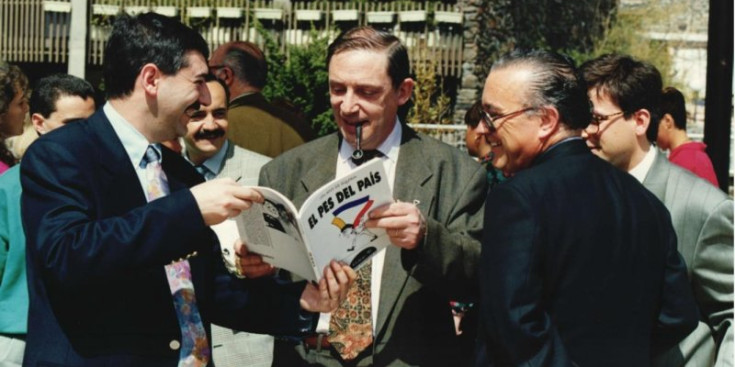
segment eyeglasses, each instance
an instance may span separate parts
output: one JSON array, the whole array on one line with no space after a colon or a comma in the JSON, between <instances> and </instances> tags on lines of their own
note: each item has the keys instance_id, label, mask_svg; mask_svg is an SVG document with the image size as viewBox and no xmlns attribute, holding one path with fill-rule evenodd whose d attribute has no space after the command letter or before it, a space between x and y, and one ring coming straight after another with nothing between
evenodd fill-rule
<instances>
[{"instance_id":1,"label":"eyeglasses","mask_svg":"<svg viewBox=\"0 0 735 367\"><path fill-rule=\"evenodd\" d=\"M624 111L620 111L615 113L604 115L596 114L592 113L592 120L589 125L589 129L591 133L597 133L600 129L600 125L604 122L609 120L615 117L624 115L625 113Z\"/></svg>"},{"instance_id":2,"label":"eyeglasses","mask_svg":"<svg viewBox=\"0 0 735 367\"><path fill-rule=\"evenodd\" d=\"M483 115L482 120L483 122L491 133L495 133L500 126L495 126L495 122L503 118L509 117L509 119L515 116L528 111L536 109L533 107L528 107L523 109L511 112L497 116L491 116L487 111L483 111Z\"/></svg>"}]
</instances>

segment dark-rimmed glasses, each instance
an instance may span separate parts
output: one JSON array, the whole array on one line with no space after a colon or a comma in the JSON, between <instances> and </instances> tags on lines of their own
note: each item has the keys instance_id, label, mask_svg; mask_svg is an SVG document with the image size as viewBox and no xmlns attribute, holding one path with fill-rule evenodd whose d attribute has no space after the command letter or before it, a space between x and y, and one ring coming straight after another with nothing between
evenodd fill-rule
<instances>
[{"instance_id":1,"label":"dark-rimmed glasses","mask_svg":"<svg viewBox=\"0 0 735 367\"><path fill-rule=\"evenodd\" d=\"M592 119L589 125L589 129L590 133L597 133L600 129L600 125L604 122L609 120L615 117L624 115L626 113L623 111L619 111L611 114L603 115L592 113Z\"/></svg>"},{"instance_id":2,"label":"dark-rimmed glasses","mask_svg":"<svg viewBox=\"0 0 735 367\"><path fill-rule=\"evenodd\" d=\"M535 109L534 107L528 107L523 109L496 116L491 116L488 112L483 110L483 116L482 120L483 122L491 133L495 133L500 126L495 126L495 121L508 117L509 119L515 116L528 111Z\"/></svg>"}]
</instances>

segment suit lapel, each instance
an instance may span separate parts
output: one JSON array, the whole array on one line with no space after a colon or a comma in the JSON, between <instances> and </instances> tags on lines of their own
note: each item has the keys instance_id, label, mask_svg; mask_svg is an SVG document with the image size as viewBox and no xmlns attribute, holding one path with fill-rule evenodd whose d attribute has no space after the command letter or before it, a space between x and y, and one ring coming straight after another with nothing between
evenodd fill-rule
<instances>
[{"instance_id":1,"label":"suit lapel","mask_svg":"<svg viewBox=\"0 0 735 367\"><path fill-rule=\"evenodd\" d=\"M667 190L667 183L669 174L669 170L666 169L664 161L666 159L661 152L656 152L656 156L652 165L642 183L646 188L654 194L657 198L663 202L667 202L666 194ZM656 149L655 147L651 147L651 149Z\"/></svg>"},{"instance_id":2,"label":"suit lapel","mask_svg":"<svg viewBox=\"0 0 735 367\"><path fill-rule=\"evenodd\" d=\"M244 171L244 167L241 166L246 163L242 160L240 156L236 153L234 144L228 140L227 148L225 156L221 163L220 172L216 177L228 177L233 179L237 181L242 177L242 172Z\"/></svg>"},{"instance_id":3,"label":"suit lapel","mask_svg":"<svg viewBox=\"0 0 735 367\"><path fill-rule=\"evenodd\" d=\"M97 156L101 158L97 161L100 187L108 188L106 194L120 199L116 202L129 207L132 202L138 205L146 203L146 197L134 168L126 151L102 109L99 109L89 120L89 128L96 136L100 142L97 146L99 150ZM130 189L120 190L120 188L131 188L133 187L138 189Z\"/></svg>"},{"instance_id":4,"label":"suit lapel","mask_svg":"<svg viewBox=\"0 0 735 367\"><path fill-rule=\"evenodd\" d=\"M417 206L426 217L430 217L434 198L431 186L433 173L425 162L430 162L433 154L422 150L421 138L411 129L403 124L402 139L398 160L396 165L393 195L395 199L408 202L414 202L418 201ZM410 271L406 272L401 261L401 248L391 245L386 250L381 285L376 331L380 333L394 308L404 287L410 275ZM418 162L415 157L422 157Z\"/></svg>"},{"instance_id":5,"label":"suit lapel","mask_svg":"<svg viewBox=\"0 0 735 367\"><path fill-rule=\"evenodd\" d=\"M294 204L298 209L311 194L322 186L336 177L336 166L340 139L336 133L327 137L324 144L313 144L313 148L305 153L315 158L313 159L305 159L304 162L309 162L314 163L313 167L307 167L306 172L302 177L300 183L303 188L294 190L295 194L293 200Z\"/></svg>"}]
</instances>

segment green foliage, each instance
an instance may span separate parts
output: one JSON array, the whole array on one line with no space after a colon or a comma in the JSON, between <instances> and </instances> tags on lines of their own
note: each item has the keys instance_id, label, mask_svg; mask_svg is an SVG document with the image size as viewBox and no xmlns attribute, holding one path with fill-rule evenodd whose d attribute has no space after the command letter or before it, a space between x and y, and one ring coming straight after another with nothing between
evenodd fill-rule
<instances>
[{"instance_id":1,"label":"green foliage","mask_svg":"<svg viewBox=\"0 0 735 367\"><path fill-rule=\"evenodd\" d=\"M662 74L664 85L672 85L673 68L672 63L672 58L668 50L669 43L651 39L643 35L647 32L646 26L650 23L650 19L664 19L668 12L676 11L675 5L669 4L663 6L660 0L651 0L644 5L630 8L621 9L608 15L604 22L606 31L595 41L593 49L588 53L572 53L571 55L576 61L581 62L609 53L618 53L630 55L638 59L647 61L657 67Z\"/></svg>"},{"instance_id":2,"label":"green foliage","mask_svg":"<svg viewBox=\"0 0 735 367\"><path fill-rule=\"evenodd\" d=\"M474 72L479 80L484 80L493 62L501 55L515 48L527 48L546 49L573 55L587 55L595 48L596 42L604 33L610 13L615 10L616 0L561 1L557 0L481 0L478 5L478 24L479 30L476 42L478 47L477 64ZM482 83L477 87L482 88Z\"/></svg>"},{"instance_id":3,"label":"green foliage","mask_svg":"<svg viewBox=\"0 0 735 367\"><path fill-rule=\"evenodd\" d=\"M300 109L320 137L336 130L336 125L333 120L328 95L328 76L326 62L326 57L328 42L326 32L321 32L314 29L310 31L311 42L303 45L289 45L287 54L274 37L260 25L256 25L260 35L266 40L264 49L269 70L267 84L262 93L271 100L283 99L291 102Z\"/></svg>"},{"instance_id":4,"label":"green foliage","mask_svg":"<svg viewBox=\"0 0 735 367\"><path fill-rule=\"evenodd\" d=\"M451 100L439 87L440 78L436 74L435 62L431 61L418 62L414 63L415 82L413 94L413 105L409 111L408 115L407 122L411 124L448 124L453 122L448 116L451 106ZM427 60L423 56L422 59Z\"/></svg>"}]
</instances>

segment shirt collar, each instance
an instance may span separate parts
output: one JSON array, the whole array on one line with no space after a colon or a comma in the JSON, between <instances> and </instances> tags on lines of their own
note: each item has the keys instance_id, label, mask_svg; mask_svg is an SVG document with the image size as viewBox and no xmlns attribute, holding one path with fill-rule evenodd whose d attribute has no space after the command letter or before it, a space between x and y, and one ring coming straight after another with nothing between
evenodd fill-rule
<instances>
[{"instance_id":1,"label":"shirt collar","mask_svg":"<svg viewBox=\"0 0 735 367\"><path fill-rule=\"evenodd\" d=\"M223 166L222 164L225 159L226 153L228 149L229 141L225 140L224 144L218 152L214 155L203 162L202 165L209 169L216 177L220 172L220 171Z\"/></svg>"},{"instance_id":2,"label":"shirt collar","mask_svg":"<svg viewBox=\"0 0 735 367\"><path fill-rule=\"evenodd\" d=\"M630 170L629 173L635 177L638 181L642 183L646 176L652 166L656 156L657 148L653 146L649 146L649 150L639 164Z\"/></svg>"},{"instance_id":3,"label":"shirt collar","mask_svg":"<svg viewBox=\"0 0 735 367\"><path fill-rule=\"evenodd\" d=\"M401 139L402 139L402 126L400 121L397 116L393 129L387 138L378 146L377 150L381 152L384 156L395 164L397 161ZM342 138L339 154L339 158L343 163L348 161L351 157L354 150L356 150Z\"/></svg>"},{"instance_id":4,"label":"shirt collar","mask_svg":"<svg viewBox=\"0 0 735 367\"><path fill-rule=\"evenodd\" d=\"M103 107L103 111L110 122L116 134L120 140L126 152L134 166L138 167L145 154L147 147L151 144L138 130L116 111L112 105L108 102ZM158 143L152 145L161 154L161 149Z\"/></svg>"}]
</instances>

